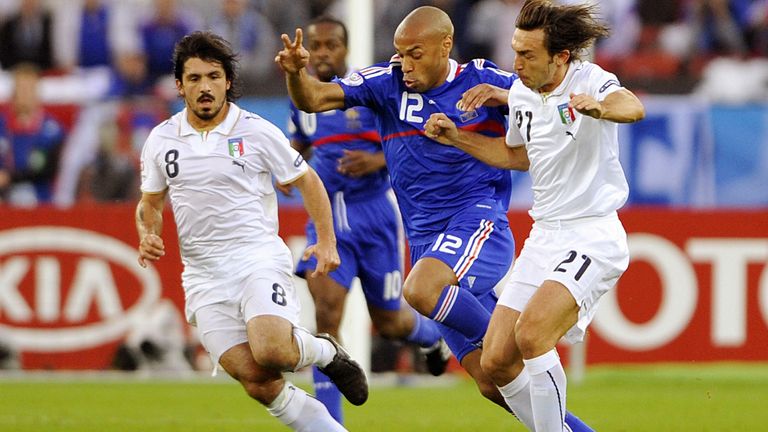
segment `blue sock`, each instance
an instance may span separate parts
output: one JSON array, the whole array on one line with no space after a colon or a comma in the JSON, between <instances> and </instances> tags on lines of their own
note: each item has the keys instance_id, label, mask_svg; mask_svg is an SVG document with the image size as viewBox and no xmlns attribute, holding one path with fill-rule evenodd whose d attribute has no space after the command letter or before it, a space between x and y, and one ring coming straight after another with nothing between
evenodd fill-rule
<instances>
[{"instance_id":1,"label":"blue sock","mask_svg":"<svg viewBox=\"0 0 768 432\"><path fill-rule=\"evenodd\" d=\"M413 310L414 318L414 326L410 334L406 337L406 341L416 344L422 347L431 347L442 337L437 327L433 321Z\"/></svg>"},{"instance_id":2,"label":"blue sock","mask_svg":"<svg viewBox=\"0 0 768 432\"><path fill-rule=\"evenodd\" d=\"M343 425L343 416L341 394L335 384L324 374L318 370L317 366L312 367L315 395L316 399L323 403L331 415L338 423Z\"/></svg>"},{"instance_id":3,"label":"blue sock","mask_svg":"<svg viewBox=\"0 0 768 432\"><path fill-rule=\"evenodd\" d=\"M483 306L472 293L455 285L446 286L441 294L435 309L430 313L430 318L443 324L459 332L473 343L481 341L487 329L490 319L491 314Z\"/></svg>"},{"instance_id":4,"label":"blue sock","mask_svg":"<svg viewBox=\"0 0 768 432\"><path fill-rule=\"evenodd\" d=\"M594 432L594 430L587 425L580 419L568 411L566 411L565 422L570 428L574 432Z\"/></svg>"}]
</instances>

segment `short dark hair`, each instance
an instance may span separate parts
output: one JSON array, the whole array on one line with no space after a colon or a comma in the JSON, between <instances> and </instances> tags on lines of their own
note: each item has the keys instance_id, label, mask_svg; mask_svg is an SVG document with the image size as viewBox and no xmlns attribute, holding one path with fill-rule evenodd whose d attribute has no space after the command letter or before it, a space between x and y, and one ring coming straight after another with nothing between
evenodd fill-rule
<instances>
[{"instance_id":1,"label":"short dark hair","mask_svg":"<svg viewBox=\"0 0 768 432\"><path fill-rule=\"evenodd\" d=\"M341 27L343 35L343 43L345 47L348 46L348 30L343 22L329 15L320 15L309 22L308 27L312 25L323 24L332 24Z\"/></svg>"},{"instance_id":2,"label":"short dark hair","mask_svg":"<svg viewBox=\"0 0 768 432\"><path fill-rule=\"evenodd\" d=\"M185 62L191 58L197 58L209 62L218 62L224 70L226 78L231 84L226 93L227 100L232 102L241 96L237 72L238 62L237 55L233 52L230 44L222 37L209 31L196 31L185 36L176 44L173 55L174 75L177 80L182 81Z\"/></svg>"},{"instance_id":3,"label":"short dark hair","mask_svg":"<svg viewBox=\"0 0 768 432\"><path fill-rule=\"evenodd\" d=\"M549 54L553 55L564 50L571 51L569 61L579 59L581 52L590 46L598 38L605 37L610 34L609 28L597 20L595 6L586 4L574 5L554 5L548 0L527 0L523 6L518 16L515 24L517 28L528 31L543 29L545 36L545 45Z\"/></svg>"}]
</instances>

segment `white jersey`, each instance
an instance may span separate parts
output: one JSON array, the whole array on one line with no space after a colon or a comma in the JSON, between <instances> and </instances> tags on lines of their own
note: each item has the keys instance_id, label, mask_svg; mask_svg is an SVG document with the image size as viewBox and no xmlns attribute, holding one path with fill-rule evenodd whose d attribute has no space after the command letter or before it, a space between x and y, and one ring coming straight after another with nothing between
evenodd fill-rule
<instances>
[{"instance_id":1,"label":"white jersey","mask_svg":"<svg viewBox=\"0 0 768 432\"><path fill-rule=\"evenodd\" d=\"M568 107L571 94L588 94L600 102L609 94L622 88L614 74L605 71L597 65L588 62L574 61L569 67L563 82L553 91L546 95L530 90L519 79L514 82L509 93L510 125L505 143L510 147L525 145L529 159L534 201L530 214L534 220L553 221L608 215L622 206L628 197L628 185L619 161L617 127L615 122L598 120L581 114Z\"/></svg>"},{"instance_id":2,"label":"white jersey","mask_svg":"<svg viewBox=\"0 0 768 432\"><path fill-rule=\"evenodd\" d=\"M208 133L199 133L188 123L186 109L154 128L144 146L141 157L142 191L150 193L168 189L178 233L184 271L182 277L186 294L215 286L226 286L227 282L242 278L268 258L291 253L278 235L277 202L271 176L281 183L289 183L307 172L308 166L298 152L292 149L286 136L271 123L230 103L228 115L222 123ZM228 293L224 292L213 296L226 299Z\"/></svg>"}]
</instances>

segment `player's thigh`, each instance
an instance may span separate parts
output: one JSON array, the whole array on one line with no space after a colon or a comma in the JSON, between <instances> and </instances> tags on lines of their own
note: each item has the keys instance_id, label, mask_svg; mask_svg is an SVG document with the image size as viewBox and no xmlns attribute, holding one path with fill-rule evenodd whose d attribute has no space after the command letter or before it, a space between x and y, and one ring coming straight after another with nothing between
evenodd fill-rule
<instances>
[{"instance_id":1,"label":"player's thigh","mask_svg":"<svg viewBox=\"0 0 768 432\"><path fill-rule=\"evenodd\" d=\"M214 365L218 365L221 361L222 356L229 350L234 347L248 342L245 322L237 302L221 302L203 306L197 309L194 316L201 344L209 354Z\"/></svg>"},{"instance_id":2,"label":"player's thigh","mask_svg":"<svg viewBox=\"0 0 768 432\"><path fill-rule=\"evenodd\" d=\"M286 264L281 261L272 263L268 266L256 270L246 278L242 287L243 293L240 305L245 322L248 323L247 336L257 362L274 363L278 366L283 367L285 362L292 359L295 348L292 343L286 343L292 341L292 326L298 324L299 319L300 305L290 269L290 262L286 268Z\"/></svg>"},{"instance_id":3,"label":"player's thigh","mask_svg":"<svg viewBox=\"0 0 768 432\"><path fill-rule=\"evenodd\" d=\"M519 317L515 330L517 342L521 349L528 357L540 355L555 346L558 340L572 327L577 323L579 315L579 307L569 289L559 282L546 279L536 291Z\"/></svg>"},{"instance_id":4,"label":"player's thigh","mask_svg":"<svg viewBox=\"0 0 768 432\"><path fill-rule=\"evenodd\" d=\"M493 289L507 276L514 257L514 241L507 225L502 223L495 223L489 219L484 219L482 214L469 213L456 216L445 231L440 233L427 247L411 248L412 255L417 253L420 261L427 258L435 259L445 264L453 274L451 284L458 284L463 288L475 293L481 294Z\"/></svg>"}]
</instances>

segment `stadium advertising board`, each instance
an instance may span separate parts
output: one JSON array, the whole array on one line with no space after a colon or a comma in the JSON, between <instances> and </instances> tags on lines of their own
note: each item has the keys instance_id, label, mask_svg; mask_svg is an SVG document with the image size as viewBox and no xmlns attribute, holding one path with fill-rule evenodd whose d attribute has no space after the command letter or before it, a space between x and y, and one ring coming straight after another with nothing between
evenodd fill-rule
<instances>
[{"instance_id":1,"label":"stadium advertising board","mask_svg":"<svg viewBox=\"0 0 768 432\"><path fill-rule=\"evenodd\" d=\"M725 211L701 212L660 209L631 209L622 212L633 260L616 290L603 299L587 341L587 363L740 360L764 360L768 355L768 215L765 211ZM157 265L143 270L136 262L137 237L133 225L133 205L117 205L60 210L50 209L22 210L3 209L0 221L0 343L10 344L20 352L21 367L33 369L104 369L110 365L116 349L136 321L141 319L153 305L166 298L183 312L183 294L180 281L181 266L172 218L167 212L163 236L168 253ZM281 235L290 242L303 241L306 214L300 209L286 207L280 211ZM520 249L532 223L524 212L514 212L509 217Z\"/></svg>"}]
</instances>

